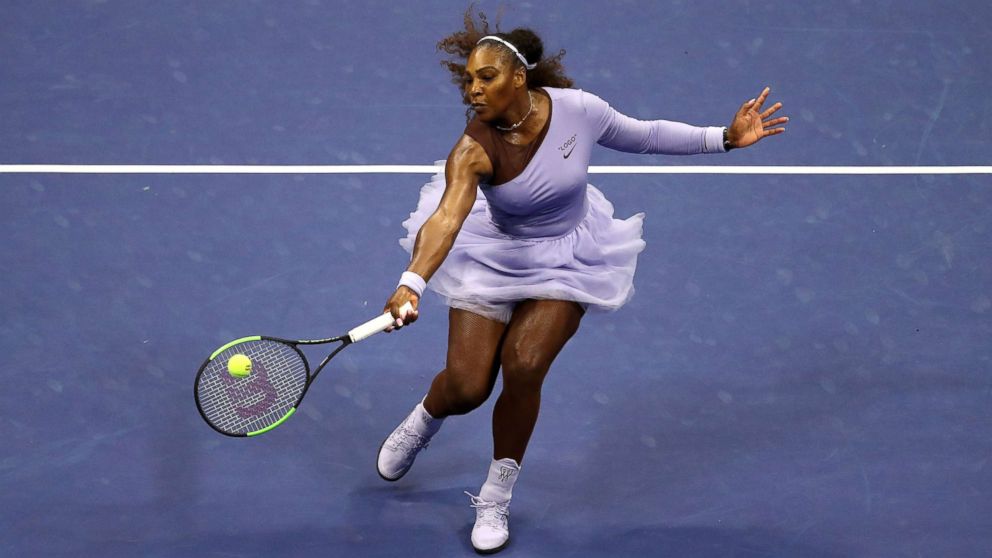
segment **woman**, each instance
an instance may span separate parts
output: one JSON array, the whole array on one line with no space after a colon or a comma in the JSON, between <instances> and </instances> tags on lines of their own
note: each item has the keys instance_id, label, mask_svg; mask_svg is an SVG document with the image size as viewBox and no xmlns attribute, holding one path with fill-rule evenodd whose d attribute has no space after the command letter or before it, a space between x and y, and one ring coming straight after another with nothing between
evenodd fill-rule
<instances>
[{"instance_id":1,"label":"woman","mask_svg":"<svg viewBox=\"0 0 992 558\"><path fill-rule=\"evenodd\" d=\"M466 60L465 64L446 62L474 115L448 157L443 174L423 188L418 208L404 224L409 235L400 242L413 256L387 306L399 327L417 320L416 308L428 280L450 308L446 367L434 379L425 398L384 442L378 455L378 473L388 481L399 481L448 416L466 414L487 400L502 369L503 388L493 411L494 457L479 496L469 495L477 514L470 541L479 553L498 552L509 542L508 507L523 457L538 415L542 383L555 357L576 331L587 309L615 310L630 298L637 255L643 248L640 214L626 220L613 219L613 207L586 179L590 154L595 143L627 152L681 154L722 152L751 145L765 137L783 132L786 117L770 119L782 104L761 111L770 89L742 105L728 128L701 128L668 121L641 122L622 115L594 95L573 88L560 63L565 51L544 59L541 39L528 29L490 34L484 15L478 24L468 11L465 29L439 41L439 48ZM407 302L415 309L407 314L399 310Z\"/></svg>"}]
</instances>

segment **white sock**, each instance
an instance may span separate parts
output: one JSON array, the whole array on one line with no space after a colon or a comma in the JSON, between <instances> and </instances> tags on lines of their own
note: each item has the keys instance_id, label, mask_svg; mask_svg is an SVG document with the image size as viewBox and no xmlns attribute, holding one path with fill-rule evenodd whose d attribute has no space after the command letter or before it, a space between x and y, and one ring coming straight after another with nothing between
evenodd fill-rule
<instances>
[{"instance_id":1,"label":"white sock","mask_svg":"<svg viewBox=\"0 0 992 558\"><path fill-rule=\"evenodd\" d=\"M427 412L422 402L416 406L414 411L415 419L413 422L414 429L418 434L427 438L431 438L441 427L444 419L436 419Z\"/></svg>"},{"instance_id":2,"label":"white sock","mask_svg":"<svg viewBox=\"0 0 992 558\"><path fill-rule=\"evenodd\" d=\"M480 490L480 498L486 501L504 503L509 502L512 496L512 491L520 470L520 465L514 460L510 458L504 458L498 460L494 459L491 464L487 480Z\"/></svg>"}]
</instances>

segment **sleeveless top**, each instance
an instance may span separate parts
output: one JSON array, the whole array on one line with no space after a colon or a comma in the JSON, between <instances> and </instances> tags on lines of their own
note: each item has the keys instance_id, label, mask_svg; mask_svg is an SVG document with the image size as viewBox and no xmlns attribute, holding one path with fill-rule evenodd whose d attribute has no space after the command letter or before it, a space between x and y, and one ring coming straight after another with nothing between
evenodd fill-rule
<instances>
[{"instance_id":1,"label":"sleeveless top","mask_svg":"<svg viewBox=\"0 0 992 558\"><path fill-rule=\"evenodd\" d=\"M538 239L559 237L572 231L584 217L587 206L586 193L588 166L593 146L598 144L621 151L643 153L687 154L724 151L722 141L723 129L719 127L697 127L665 120L641 121L621 114L595 95L576 89L541 88L550 100L550 114L543 130L531 144L524 146L510 145L495 128L475 118L466 126L465 133L481 145L489 157L493 167L493 176L480 187L488 203L491 220L500 232L509 236Z\"/></svg>"}]
</instances>

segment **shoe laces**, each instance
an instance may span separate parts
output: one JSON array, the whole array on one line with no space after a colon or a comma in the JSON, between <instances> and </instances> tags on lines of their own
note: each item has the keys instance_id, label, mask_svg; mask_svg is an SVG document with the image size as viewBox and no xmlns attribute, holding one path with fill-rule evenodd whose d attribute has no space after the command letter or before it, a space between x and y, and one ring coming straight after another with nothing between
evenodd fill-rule
<instances>
[{"instance_id":1,"label":"shoe laces","mask_svg":"<svg viewBox=\"0 0 992 558\"><path fill-rule=\"evenodd\" d=\"M417 451L428 447L429 443L429 438L420 435L408 424L404 423L400 428L395 435L391 436L387 446L393 451Z\"/></svg>"},{"instance_id":2,"label":"shoe laces","mask_svg":"<svg viewBox=\"0 0 992 558\"><path fill-rule=\"evenodd\" d=\"M466 491L465 494L469 496L471 500L471 506L477 510L477 517L476 521L477 525L482 525L492 527L497 529L506 530L508 521L509 512L508 508L509 502L504 503L487 501Z\"/></svg>"}]
</instances>

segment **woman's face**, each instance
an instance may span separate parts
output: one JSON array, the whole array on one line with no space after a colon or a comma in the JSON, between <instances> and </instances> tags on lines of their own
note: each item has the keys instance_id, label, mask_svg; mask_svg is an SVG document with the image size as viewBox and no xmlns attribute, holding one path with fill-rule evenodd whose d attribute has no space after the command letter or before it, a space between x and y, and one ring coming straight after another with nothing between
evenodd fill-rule
<instances>
[{"instance_id":1,"label":"woman's face","mask_svg":"<svg viewBox=\"0 0 992 558\"><path fill-rule=\"evenodd\" d=\"M467 61L464 87L466 96L479 119L485 122L500 120L514 99L516 94L525 84L525 76L523 71L517 71L517 67L506 59L498 49L483 45L473 50Z\"/></svg>"}]
</instances>

